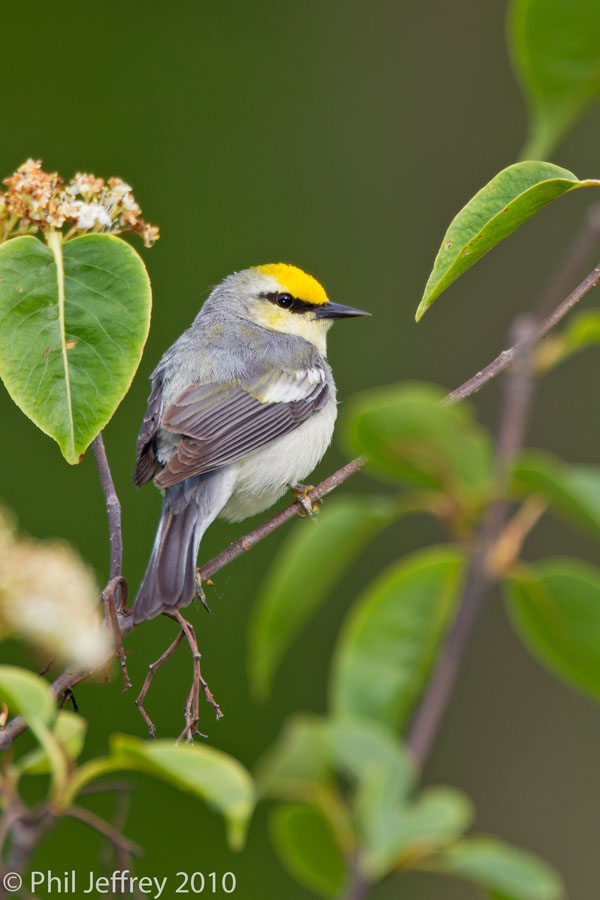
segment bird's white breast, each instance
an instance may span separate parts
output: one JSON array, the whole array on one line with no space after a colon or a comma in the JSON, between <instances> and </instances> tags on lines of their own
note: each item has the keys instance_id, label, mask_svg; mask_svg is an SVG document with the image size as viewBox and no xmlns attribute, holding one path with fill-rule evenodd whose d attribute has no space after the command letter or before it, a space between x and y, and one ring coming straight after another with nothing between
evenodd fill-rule
<instances>
[{"instance_id":1,"label":"bird's white breast","mask_svg":"<svg viewBox=\"0 0 600 900\"><path fill-rule=\"evenodd\" d=\"M333 396L323 408L291 433L257 450L233 465L237 470L236 484L231 497L219 515L231 521L240 521L269 507L286 491L288 484L302 482L314 469L330 444L337 415L337 405Z\"/></svg>"}]
</instances>

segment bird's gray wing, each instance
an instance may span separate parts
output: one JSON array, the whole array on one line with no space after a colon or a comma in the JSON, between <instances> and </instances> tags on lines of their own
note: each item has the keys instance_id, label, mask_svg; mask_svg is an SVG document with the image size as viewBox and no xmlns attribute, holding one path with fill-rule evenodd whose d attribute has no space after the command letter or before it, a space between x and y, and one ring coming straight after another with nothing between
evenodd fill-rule
<instances>
[{"instance_id":1,"label":"bird's gray wing","mask_svg":"<svg viewBox=\"0 0 600 900\"><path fill-rule=\"evenodd\" d=\"M147 407L139 433L137 443L136 464L133 476L134 484L139 487L151 480L156 468L156 460L154 448L154 439L159 426L160 412L162 401L162 378L155 378Z\"/></svg>"},{"instance_id":2,"label":"bird's gray wing","mask_svg":"<svg viewBox=\"0 0 600 900\"><path fill-rule=\"evenodd\" d=\"M167 487L187 478L223 467L294 430L325 405L330 393L324 370L320 367L300 371L261 373L250 379L228 384L191 384L162 414L160 428L182 436L177 448L154 482L159 486Z\"/></svg>"}]
</instances>

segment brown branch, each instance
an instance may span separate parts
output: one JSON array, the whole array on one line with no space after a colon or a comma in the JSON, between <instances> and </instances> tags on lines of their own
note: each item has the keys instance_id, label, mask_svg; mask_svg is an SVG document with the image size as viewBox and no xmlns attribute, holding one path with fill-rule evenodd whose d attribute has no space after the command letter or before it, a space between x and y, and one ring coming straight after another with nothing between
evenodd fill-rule
<instances>
[{"instance_id":1,"label":"brown branch","mask_svg":"<svg viewBox=\"0 0 600 900\"><path fill-rule=\"evenodd\" d=\"M109 529L110 553L110 566L109 581L122 576L122 562L123 552L121 522L121 508L112 477L101 431L91 444L93 450L105 499ZM118 602L118 592L115 598Z\"/></svg>"},{"instance_id":2,"label":"brown branch","mask_svg":"<svg viewBox=\"0 0 600 900\"><path fill-rule=\"evenodd\" d=\"M71 806L66 811L66 815L79 821L86 824L104 837L116 848L130 855L142 856L143 852L141 847L124 836L115 828L107 822L90 811L82 807L76 806Z\"/></svg>"},{"instance_id":3,"label":"brown branch","mask_svg":"<svg viewBox=\"0 0 600 900\"><path fill-rule=\"evenodd\" d=\"M445 399L450 404L457 402L473 394L507 368L523 350L522 344L518 343L503 351L488 365L450 393ZM536 328L535 339L538 340L543 337L563 319L600 281L600 262L568 296L564 299L543 319Z\"/></svg>"},{"instance_id":4,"label":"brown branch","mask_svg":"<svg viewBox=\"0 0 600 900\"><path fill-rule=\"evenodd\" d=\"M520 322L515 334L518 351L509 377L496 447L494 481L497 499L490 504L475 537L465 576L465 582L459 610L408 733L407 743L420 767L425 764L451 697L463 656L484 598L493 578L488 563L489 554L502 532L507 516L506 494L513 460L522 442L532 393L532 352L538 333L532 321Z\"/></svg>"},{"instance_id":5,"label":"brown branch","mask_svg":"<svg viewBox=\"0 0 600 900\"><path fill-rule=\"evenodd\" d=\"M219 554L199 568L198 573L201 579L205 580L250 549L285 523L299 514L302 510L302 505L298 502L294 502L248 534L235 541ZM312 503L317 502L359 471L366 463L366 457L357 457L335 472L306 494L307 498Z\"/></svg>"},{"instance_id":6,"label":"brown branch","mask_svg":"<svg viewBox=\"0 0 600 900\"><path fill-rule=\"evenodd\" d=\"M252 548L286 522L294 518L302 509L300 503L294 502L250 533L237 540L199 569L199 574L206 579ZM313 503L328 494L353 475L359 472L366 462L365 457L360 457L348 463L323 481L307 494ZM91 675L93 672L83 672L68 667L52 684L51 688L57 698ZM7 749L17 737L25 731L27 725L22 718L18 716L10 721L4 729L0 729L0 752ZM123 610L117 610L120 633L126 636L133 628L132 617L125 614Z\"/></svg>"}]
</instances>

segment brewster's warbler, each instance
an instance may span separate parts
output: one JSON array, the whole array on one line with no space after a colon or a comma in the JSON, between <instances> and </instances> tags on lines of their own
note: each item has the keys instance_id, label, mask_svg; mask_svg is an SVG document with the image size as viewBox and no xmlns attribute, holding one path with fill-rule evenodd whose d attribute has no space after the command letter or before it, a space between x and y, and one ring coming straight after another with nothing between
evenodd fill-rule
<instances>
[{"instance_id":1,"label":"brewster's warbler","mask_svg":"<svg viewBox=\"0 0 600 900\"><path fill-rule=\"evenodd\" d=\"M207 527L220 515L231 521L240 521L269 507L290 487L298 485L320 461L331 440L337 412L335 383L326 356L326 334L334 319L370 314L329 300L323 287L312 277L293 265L278 263L255 267L232 274L213 290L189 329L167 350L151 376L152 389L138 439L134 483L139 486L151 480L163 491L163 506L150 560L133 608L135 623L189 604L197 592L196 563L200 541Z\"/></svg>"}]
</instances>

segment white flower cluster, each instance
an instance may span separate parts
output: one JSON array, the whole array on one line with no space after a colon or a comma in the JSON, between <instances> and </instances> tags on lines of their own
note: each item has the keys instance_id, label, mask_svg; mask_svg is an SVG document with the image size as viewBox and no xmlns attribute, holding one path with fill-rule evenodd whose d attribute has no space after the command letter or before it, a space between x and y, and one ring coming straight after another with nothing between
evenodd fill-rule
<instances>
[{"instance_id":1,"label":"white flower cluster","mask_svg":"<svg viewBox=\"0 0 600 900\"><path fill-rule=\"evenodd\" d=\"M134 197L131 186L118 177L109 178L108 182L89 173L78 173L66 186L58 174L43 171L41 160L29 159L19 167L15 173L3 181L8 190L0 194L0 242L16 235L61 228L65 225L72 226L64 235L65 239L87 232L109 232L115 234L129 232L141 235L146 246L151 246L159 239L159 229L141 219L141 210Z\"/></svg>"},{"instance_id":2,"label":"white flower cluster","mask_svg":"<svg viewBox=\"0 0 600 900\"><path fill-rule=\"evenodd\" d=\"M100 623L96 610L98 590L92 573L71 547L56 543L45 543L17 537L5 513L0 510L0 632L20 638L51 657L86 671L100 667L111 657L112 649L106 630Z\"/></svg>"}]
</instances>

